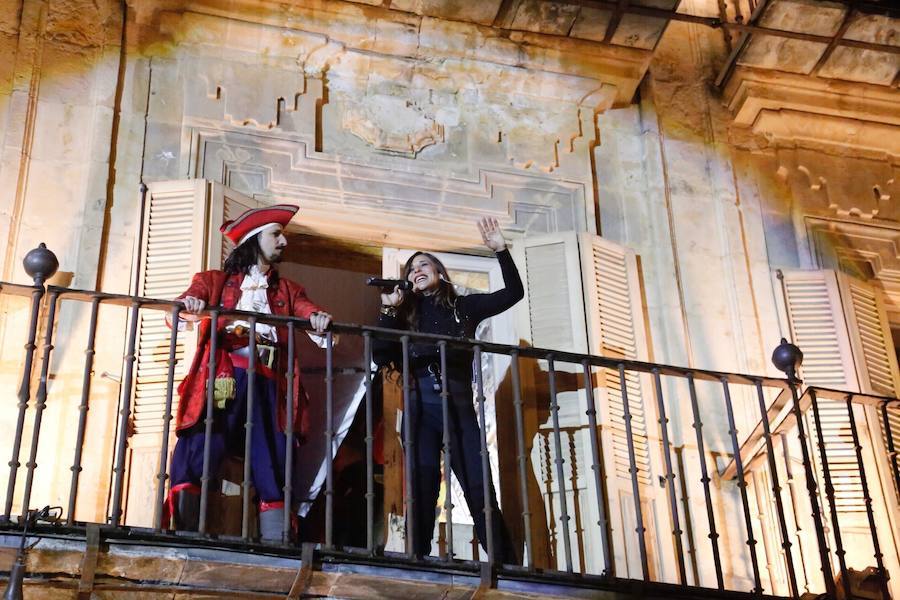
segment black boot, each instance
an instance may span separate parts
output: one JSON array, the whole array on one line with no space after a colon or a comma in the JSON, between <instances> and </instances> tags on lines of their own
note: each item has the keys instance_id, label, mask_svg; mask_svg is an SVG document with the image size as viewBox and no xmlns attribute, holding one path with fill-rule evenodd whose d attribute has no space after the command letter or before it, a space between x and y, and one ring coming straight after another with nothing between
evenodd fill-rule
<instances>
[{"instance_id":1,"label":"black boot","mask_svg":"<svg viewBox=\"0 0 900 600\"><path fill-rule=\"evenodd\" d=\"M188 489L183 489L174 492L174 513L173 518L175 529L182 531L197 531L199 527L200 499L200 495L195 493Z\"/></svg>"}]
</instances>

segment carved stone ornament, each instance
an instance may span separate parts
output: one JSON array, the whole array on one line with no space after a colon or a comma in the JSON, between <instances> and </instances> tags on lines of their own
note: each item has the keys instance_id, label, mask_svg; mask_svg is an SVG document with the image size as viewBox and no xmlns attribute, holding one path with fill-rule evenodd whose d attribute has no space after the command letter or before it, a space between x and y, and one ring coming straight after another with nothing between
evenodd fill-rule
<instances>
[{"instance_id":1,"label":"carved stone ornament","mask_svg":"<svg viewBox=\"0 0 900 600\"><path fill-rule=\"evenodd\" d=\"M414 156L426 147L444 141L444 126L416 105L403 99L384 95L366 97L365 103L349 105L343 112L342 127L374 148L386 152Z\"/></svg>"}]
</instances>

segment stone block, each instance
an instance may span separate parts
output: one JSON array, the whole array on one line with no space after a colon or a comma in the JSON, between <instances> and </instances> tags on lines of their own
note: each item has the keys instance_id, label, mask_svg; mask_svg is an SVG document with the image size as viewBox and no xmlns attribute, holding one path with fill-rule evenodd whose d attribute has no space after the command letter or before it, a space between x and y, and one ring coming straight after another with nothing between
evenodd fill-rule
<instances>
[{"instance_id":1,"label":"stone block","mask_svg":"<svg viewBox=\"0 0 900 600\"><path fill-rule=\"evenodd\" d=\"M184 570L187 563L185 553L177 549L169 548L151 549L139 546L132 548L117 545L111 547L108 552L103 552L99 555L97 567L98 572L115 577L122 577L134 580L156 581L176 584L182 580Z\"/></svg>"},{"instance_id":2,"label":"stone block","mask_svg":"<svg viewBox=\"0 0 900 600\"><path fill-rule=\"evenodd\" d=\"M843 4L835 2L821 2L817 0L777 0L768 5L765 12L760 20L760 25L768 28L807 33L824 36L833 36L839 28L847 9Z\"/></svg>"},{"instance_id":3,"label":"stone block","mask_svg":"<svg viewBox=\"0 0 900 600\"><path fill-rule=\"evenodd\" d=\"M90 157L94 109L89 106L67 104L51 101L40 101L37 108L37 117L33 132L32 159L37 160L46 160L50 161L65 160L80 161Z\"/></svg>"},{"instance_id":4,"label":"stone block","mask_svg":"<svg viewBox=\"0 0 900 600\"><path fill-rule=\"evenodd\" d=\"M611 40L613 44L641 49L652 50L667 26L668 21L664 19L652 18L644 16L624 14Z\"/></svg>"},{"instance_id":5,"label":"stone block","mask_svg":"<svg viewBox=\"0 0 900 600\"><path fill-rule=\"evenodd\" d=\"M396 0L391 4L391 8L426 16L449 20L474 22L483 25L492 25L501 4L500 0L487 0L483 2L469 2L457 0L453 1L441 0Z\"/></svg>"},{"instance_id":6,"label":"stone block","mask_svg":"<svg viewBox=\"0 0 900 600\"><path fill-rule=\"evenodd\" d=\"M900 70L900 54L891 54L867 49L838 46L819 71L821 77L840 79L851 81L857 81L888 86L892 83Z\"/></svg>"},{"instance_id":7,"label":"stone block","mask_svg":"<svg viewBox=\"0 0 900 600\"><path fill-rule=\"evenodd\" d=\"M0 56L6 57L5 61L0 62L0 95L5 95L10 93L12 89L14 78L14 70L16 62L15 58L17 53L18 39L16 35L10 34L0 33Z\"/></svg>"},{"instance_id":8,"label":"stone block","mask_svg":"<svg viewBox=\"0 0 900 600\"><path fill-rule=\"evenodd\" d=\"M162 123L150 122L147 127L145 146L144 177L150 180L178 179L182 177L180 168L181 158L181 139L182 129L180 125L173 125Z\"/></svg>"},{"instance_id":9,"label":"stone block","mask_svg":"<svg viewBox=\"0 0 900 600\"><path fill-rule=\"evenodd\" d=\"M14 37L18 36L21 13L23 6L23 0L9 0L0 4L0 34L9 35Z\"/></svg>"},{"instance_id":10,"label":"stone block","mask_svg":"<svg viewBox=\"0 0 900 600\"><path fill-rule=\"evenodd\" d=\"M183 120L185 85L181 76L179 63L169 60L154 60L150 80L151 87L149 97L148 118L156 122L171 124L181 124ZM140 93L140 89L136 87L135 94ZM184 77L188 77L187 70Z\"/></svg>"},{"instance_id":11,"label":"stone block","mask_svg":"<svg viewBox=\"0 0 900 600\"><path fill-rule=\"evenodd\" d=\"M570 35L576 38L597 41L603 41L613 11L587 7L582 7L573 25Z\"/></svg>"},{"instance_id":12,"label":"stone block","mask_svg":"<svg viewBox=\"0 0 900 600\"><path fill-rule=\"evenodd\" d=\"M873 14L856 14L852 22L843 36L846 39L861 41L869 41L881 44L900 45L900 26L897 19L885 15Z\"/></svg>"},{"instance_id":13,"label":"stone block","mask_svg":"<svg viewBox=\"0 0 900 600\"><path fill-rule=\"evenodd\" d=\"M819 60L827 45L823 43L763 35L753 37L739 59L738 64L762 68L772 69L795 73L801 73L808 74Z\"/></svg>"},{"instance_id":14,"label":"stone block","mask_svg":"<svg viewBox=\"0 0 900 600\"><path fill-rule=\"evenodd\" d=\"M43 50L41 80L41 99L45 100L78 104L90 104L95 93L94 89L95 81L93 76L93 69L98 56L98 50L55 41L46 41Z\"/></svg>"},{"instance_id":15,"label":"stone block","mask_svg":"<svg viewBox=\"0 0 900 600\"><path fill-rule=\"evenodd\" d=\"M65 43L88 47L97 47L109 42L109 33L117 28L121 23L119 4L113 0L50 0L46 20L45 31L48 38Z\"/></svg>"},{"instance_id":16,"label":"stone block","mask_svg":"<svg viewBox=\"0 0 900 600\"><path fill-rule=\"evenodd\" d=\"M282 593L290 589L299 567L299 561L292 561L296 566L292 569L280 568L276 566L269 567L262 564L247 564L219 563L202 557L190 558L186 561L182 575L179 581L181 585L211 586L224 589ZM286 562L270 560L269 562Z\"/></svg>"},{"instance_id":17,"label":"stone block","mask_svg":"<svg viewBox=\"0 0 900 600\"><path fill-rule=\"evenodd\" d=\"M418 34L419 28L419 23L395 22L379 18L373 25L373 37L361 48L391 55L412 56L417 55L419 44Z\"/></svg>"},{"instance_id":18,"label":"stone block","mask_svg":"<svg viewBox=\"0 0 900 600\"><path fill-rule=\"evenodd\" d=\"M579 10L578 6L555 2L546 2L539 0L521 0L512 23L512 29L542 33L553 35L566 36L572 27Z\"/></svg>"}]
</instances>

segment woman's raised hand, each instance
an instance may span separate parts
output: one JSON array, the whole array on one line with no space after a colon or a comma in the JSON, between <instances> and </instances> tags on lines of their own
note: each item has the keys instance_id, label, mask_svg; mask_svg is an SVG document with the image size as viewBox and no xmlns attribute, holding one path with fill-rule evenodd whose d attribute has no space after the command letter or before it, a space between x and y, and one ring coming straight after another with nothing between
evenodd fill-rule
<instances>
[{"instance_id":1,"label":"woman's raised hand","mask_svg":"<svg viewBox=\"0 0 900 600\"><path fill-rule=\"evenodd\" d=\"M389 294L382 293L381 295L382 305L387 306L392 306L394 307L399 306L403 299L404 292L398 287L400 286L395 286L393 292Z\"/></svg>"},{"instance_id":2,"label":"woman's raised hand","mask_svg":"<svg viewBox=\"0 0 900 600\"><path fill-rule=\"evenodd\" d=\"M488 218L486 217L479 220L477 224L484 243L487 247L495 252L499 252L505 250L507 246L496 218Z\"/></svg>"}]
</instances>

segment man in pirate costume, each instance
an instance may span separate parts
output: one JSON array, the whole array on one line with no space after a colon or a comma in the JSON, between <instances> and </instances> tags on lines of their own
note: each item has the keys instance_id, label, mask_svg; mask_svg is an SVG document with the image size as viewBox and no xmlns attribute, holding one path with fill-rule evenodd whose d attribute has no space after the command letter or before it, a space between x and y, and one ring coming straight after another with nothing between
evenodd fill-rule
<instances>
[{"instance_id":1,"label":"man in pirate costume","mask_svg":"<svg viewBox=\"0 0 900 600\"><path fill-rule=\"evenodd\" d=\"M199 321L198 314L209 306L217 306L224 310L241 310L309 319L314 330L321 334L329 325L332 317L307 298L303 286L279 276L276 266L287 243L283 230L299 208L292 205L275 205L247 211L234 220L225 222L219 230L236 244L222 269L197 273L186 291L177 298L186 305L177 325L182 328L185 321ZM284 517L283 491L286 453L295 449L288 447L284 432L286 420L287 327L256 323L257 351L251 453L251 477L259 502L260 537L266 541L281 540ZM198 348L190 370L178 389L180 397L176 425L178 438L172 457L170 491L166 506L177 530L197 530L200 508L200 488L203 466L208 369L210 354L211 321L204 317L199 324ZM218 321L214 398L215 402L213 432L209 442L209 475L214 478L226 453L243 455L247 409L249 350L249 323L222 317ZM293 429L297 433L294 444L308 433L308 398L301 385L295 356L293 395Z\"/></svg>"}]
</instances>

